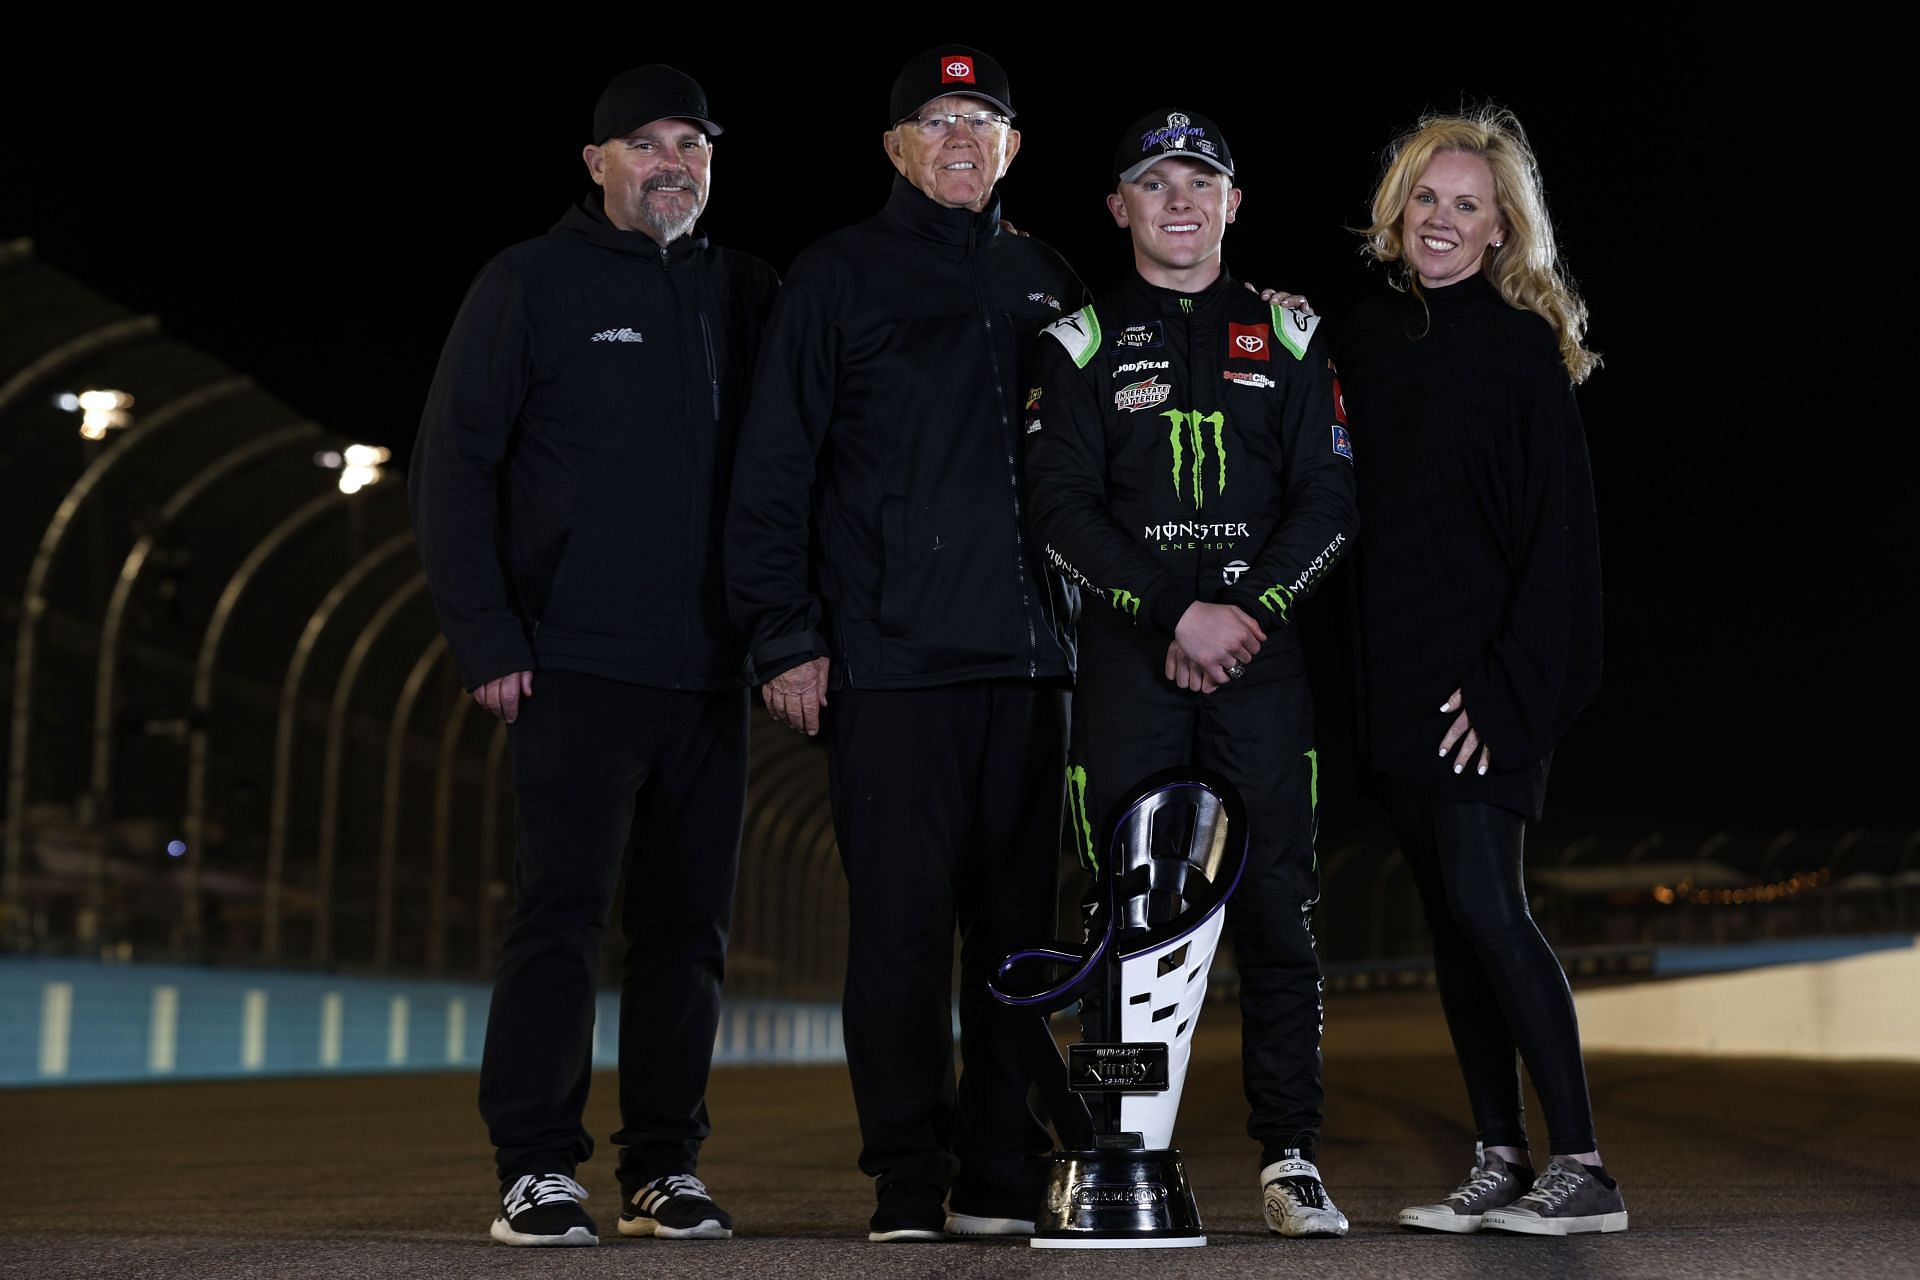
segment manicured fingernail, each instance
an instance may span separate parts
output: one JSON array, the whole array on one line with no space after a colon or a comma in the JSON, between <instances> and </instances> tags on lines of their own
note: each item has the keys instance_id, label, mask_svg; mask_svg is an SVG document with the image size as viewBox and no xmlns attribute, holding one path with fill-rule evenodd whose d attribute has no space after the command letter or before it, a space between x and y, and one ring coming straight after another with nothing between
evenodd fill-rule
<instances>
[{"instance_id":1,"label":"manicured fingernail","mask_svg":"<svg viewBox=\"0 0 1920 1280\"><path fill-rule=\"evenodd\" d=\"M1486 775L1487 769L1486 764L1482 763L1477 767L1477 773L1482 776Z\"/></svg>"},{"instance_id":2,"label":"manicured fingernail","mask_svg":"<svg viewBox=\"0 0 1920 1280\"><path fill-rule=\"evenodd\" d=\"M1447 754L1449 747L1442 745L1437 752L1437 755L1443 757Z\"/></svg>"},{"instance_id":3,"label":"manicured fingernail","mask_svg":"<svg viewBox=\"0 0 1920 1280\"><path fill-rule=\"evenodd\" d=\"M1442 712L1448 712L1454 709L1450 700L1441 704L1439 710Z\"/></svg>"},{"instance_id":4,"label":"manicured fingernail","mask_svg":"<svg viewBox=\"0 0 1920 1280\"><path fill-rule=\"evenodd\" d=\"M1453 772L1456 774L1460 774L1463 770L1463 765L1456 763L1453 767Z\"/></svg>"}]
</instances>

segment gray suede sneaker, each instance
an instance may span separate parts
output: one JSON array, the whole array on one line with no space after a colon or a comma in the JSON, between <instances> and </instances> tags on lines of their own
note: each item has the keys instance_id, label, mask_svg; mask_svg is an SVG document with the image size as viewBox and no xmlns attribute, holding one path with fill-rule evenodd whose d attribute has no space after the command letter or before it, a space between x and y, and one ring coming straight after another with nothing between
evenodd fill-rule
<instances>
[{"instance_id":1,"label":"gray suede sneaker","mask_svg":"<svg viewBox=\"0 0 1920 1280\"><path fill-rule=\"evenodd\" d=\"M1509 1163L1497 1155L1486 1152L1482 1143L1475 1143L1475 1164L1456 1189L1441 1202L1404 1208L1397 1217L1400 1226L1415 1229L1469 1234L1481 1230L1485 1213L1508 1206L1521 1197L1534 1178L1532 1169Z\"/></svg>"},{"instance_id":2,"label":"gray suede sneaker","mask_svg":"<svg viewBox=\"0 0 1920 1280\"><path fill-rule=\"evenodd\" d=\"M1619 1185L1604 1186L1586 1166L1568 1156L1555 1156L1527 1193L1505 1208L1489 1210L1482 1218L1483 1230L1559 1236L1580 1233L1625 1231L1628 1226L1628 1214Z\"/></svg>"}]
</instances>

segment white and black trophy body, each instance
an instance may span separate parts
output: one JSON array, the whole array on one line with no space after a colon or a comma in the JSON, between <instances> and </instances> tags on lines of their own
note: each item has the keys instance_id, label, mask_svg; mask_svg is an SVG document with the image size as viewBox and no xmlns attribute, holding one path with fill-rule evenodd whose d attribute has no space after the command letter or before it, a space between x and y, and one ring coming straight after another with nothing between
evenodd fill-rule
<instances>
[{"instance_id":1,"label":"white and black trophy body","mask_svg":"<svg viewBox=\"0 0 1920 1280\"><path fill-rule=\"evenodd\" d=\"M1060 1138L1031 1244L1043 1248L1130 1248L1195 1246L1207 1243L1198 1208L1172 1137L1198 1016L1207 994L1207 976L1224 923L1225 906L1245 867L1247 834L1244 805L1229 782L1208 770L1185 767L1160 772L1139 783L1105 820L1097 847L1101 852L1086 942L1082 948L1048 947L1019 952L1003 961L991 992L1002 1003L1037 1013L1030 1050ZM1047 1016L1079 999L1085 1036L1061 1062ZM1023 971L1066 975L1039 989L1018 987L1014 978Z\"/></svg>"}]
</instances>

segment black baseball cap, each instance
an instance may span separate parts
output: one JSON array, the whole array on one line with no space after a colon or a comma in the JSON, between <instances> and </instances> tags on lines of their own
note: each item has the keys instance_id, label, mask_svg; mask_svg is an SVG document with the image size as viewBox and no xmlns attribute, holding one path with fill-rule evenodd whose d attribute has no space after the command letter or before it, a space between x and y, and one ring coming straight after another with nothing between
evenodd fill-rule
<instances>
[{"instance_id":1,"label":"black baseball cap","mask_svg":"<svg viewBox=\"0 0 1920 1280\"><path fill-rule=\"evenodd\" d=\"M710 136L718 136L724 130L709 117L706 94L699 84L688 75L664 64L646 64L619 73L608 82L595 107L593 122L593 143L598 146L655 120L674 118L691 120Z\"/></svg>"},{"instance_id":2,"label":"black baseball cap","mask_svg":"<svg viewBox=\"0 0 1920 1280\"><path fill-rule=\"evenodd\" d=\"M1159 159L1171 156L1203 162L1231 178L1234 174L1233 162L1224 136L1214 122L1200 114L1173 109L1163 109L1148 114L1135 121L1122 136L1115 153L1114 172L1119 181L1132 181Z\"/></svg>"},{"instance_id":3,"label":"black baseball cap","mask_svg":"<svg viewBox=\"0 0 1920 1280\"><path fill-rule=\"evenodd\" d=\"M932 47L908 59L892 86L888 124L895 124L915 115L926 103L945 95L964 95L984 100L1010 118L1015 115L1007 76L1001 65L988 54L957 43Z\"/></svg>"}]
</instances>

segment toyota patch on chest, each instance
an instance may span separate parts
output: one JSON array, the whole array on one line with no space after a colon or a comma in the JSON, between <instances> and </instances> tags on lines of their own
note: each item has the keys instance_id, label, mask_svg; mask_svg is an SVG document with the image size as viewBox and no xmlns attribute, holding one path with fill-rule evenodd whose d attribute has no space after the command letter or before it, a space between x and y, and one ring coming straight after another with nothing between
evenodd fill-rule
<instances>
[{"instance_id":1,"label":"toyota patch on chest","mask_svg":"<svg viewBox=\"0 0 1920 1280\"><path fill-rule=\"evenodd\" d=\"M1270 326L1265 324L1247 325L1230 322L1228 327L1229 349L1228 354L1229 358L1270 361L1271 331Z\"/></svg>"},{"instance_id":2,"label":"toyota patch on chest","mask_svg":"<svg viewBox=\"0 0 1920 1280\"><path fill-rule=\"evenodd\" d=\"M1116 410L1130 412L1156 407L1164 403L1169 397L1171 390L1170 384L1161 384L1157 374L1139 382L1130 383L1115 392L1114 403Z\"/></svg>"}]
</instances>

